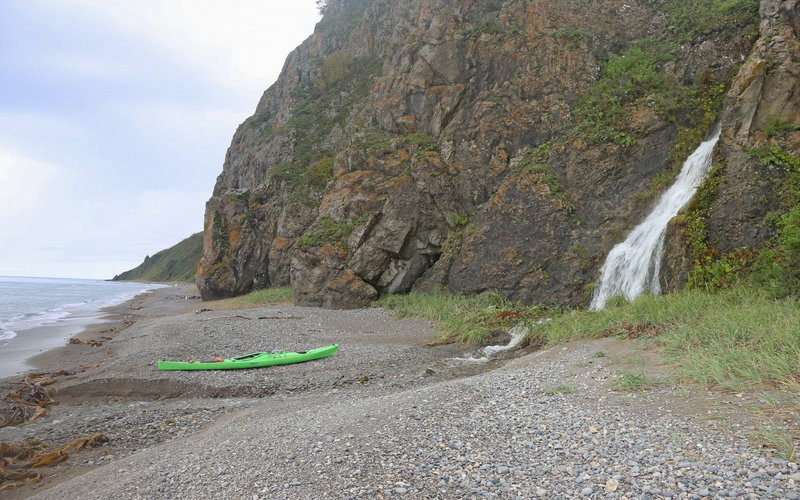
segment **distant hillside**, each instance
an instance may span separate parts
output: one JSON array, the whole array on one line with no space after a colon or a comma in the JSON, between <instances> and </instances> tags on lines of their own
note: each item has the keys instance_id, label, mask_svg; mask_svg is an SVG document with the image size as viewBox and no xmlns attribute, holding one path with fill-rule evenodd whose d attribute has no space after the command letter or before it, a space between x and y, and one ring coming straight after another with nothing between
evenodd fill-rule
<instances>
[{"instance_id":1,"label":"distant hillside","mask_svg":"<svg viewBox=\"0 0 800 500\"><path fill-rule=\"evenodd\" d=\"M119 281L127 280L161 282L194 282L196 269L202 253L202 231L187 238L170 248L160 251L152 256L146 256L142 264L135 268L115 276L112 280Z\"/></svg>"}]
</instances>

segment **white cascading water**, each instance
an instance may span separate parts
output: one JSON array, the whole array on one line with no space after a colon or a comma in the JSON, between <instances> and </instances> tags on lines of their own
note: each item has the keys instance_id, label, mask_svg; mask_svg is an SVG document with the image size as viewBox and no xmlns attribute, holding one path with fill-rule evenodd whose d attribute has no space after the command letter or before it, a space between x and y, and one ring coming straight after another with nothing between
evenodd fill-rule
<instances>
[{"instance_id":1,"label":"white cascading water","mask_svg":"<svg viewBox=\"0 0 800 500\"><path fill-rule=\"evenodd\" d=\"M676 181L660 198L657 204L645 220L636 227L623 242L616 245L610 252L602 269L590 306L591 311L602 309L611 297L623 295L630 301L647 291L653 294L660 294L659 274L666 229L669 222L692 197L710 169L712 160L712 153L720 134L719 126L712 137L702 143L686 160Z\"/></svg>"}]
</instances>

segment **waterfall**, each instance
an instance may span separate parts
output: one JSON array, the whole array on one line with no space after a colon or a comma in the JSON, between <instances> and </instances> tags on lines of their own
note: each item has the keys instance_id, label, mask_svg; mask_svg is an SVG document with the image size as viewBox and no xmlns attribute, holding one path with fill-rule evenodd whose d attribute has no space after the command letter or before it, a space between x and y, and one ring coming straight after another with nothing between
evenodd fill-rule
<instances>
[{"instance_id":1,"label":"waterfall","mask_svg":"<svg viewBox=\"0 0 800 500\"><path fill-rule=\"evenodd\" d=\"M718 126L712 137L703 142L686 160L675 183L663 194L650 214L632 231L624 241L616 245L610 252L601 270L601 274L590 305L591 310L602 309L611 297L623 295L630 301L647 291L657 295L661 292L659 276L665 234L668 223L692 197L711 167L712 153L720 134Z\"/></svg>"}]
</instances>

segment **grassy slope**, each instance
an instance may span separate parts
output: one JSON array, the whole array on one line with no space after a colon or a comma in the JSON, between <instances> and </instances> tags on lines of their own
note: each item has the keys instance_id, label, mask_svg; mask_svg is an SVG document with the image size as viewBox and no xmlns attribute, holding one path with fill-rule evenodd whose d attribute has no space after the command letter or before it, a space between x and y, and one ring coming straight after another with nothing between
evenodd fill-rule
<instances>
[{"instance_id":1,"label":"grassy slope","mask_svg":"<svg viewBox=\"0 0 800 500\"><path fill-rule=\"evenodd\" d=\"M128 280L158 282L194 282L197 265L202 254L202 233L196 233L170 248L158 252L151 257L146 257L144 262L135 268L115 276L112 280Z\"/></svg>"},{"instance_id":2,"label":"grassy slope","mask_svg":"<svg viewBox=\"0 0 800 500\"><path fill-rule=\"evenodd\" d=\"M546 342L561 342L577 338L589 338L607 336L648 337L673 365L679 381L698 383L707 386L721 385L731 388L764 383L776 384L795 383L800 377L800 308L793 298L777 300L756 289L737 288L718 293L695 290L664 296L644 296L630 303L622 301L601 311L574 311L555 317L551 323L532 326L532 334Z\"/></svg>"},{"instance_id":3,"label":"grassy slope","mask_svg":"<svg viewBox=\"0 0 800 500\"><path fill-rule=\"evenodd\" d=\"M552 321L538 322L545 309L506 302L494 293L471 297L417 294L385 297L378 304L394 310L398 316L425 318L439 322L446 337L463 341L481 342L494 328L506 328L518 323L526 324L530 331L531 342L549 344L578 339L614 336L634 338L646 337L673 364L678 381L733 388L759 384L796 384L800 379L800 308L795 298L775 299L758 289L742 287L721 292L691 290L664 296L644 296L632 302L614 301L603 311L549 311Z\"/></svg>"}]
</instances>

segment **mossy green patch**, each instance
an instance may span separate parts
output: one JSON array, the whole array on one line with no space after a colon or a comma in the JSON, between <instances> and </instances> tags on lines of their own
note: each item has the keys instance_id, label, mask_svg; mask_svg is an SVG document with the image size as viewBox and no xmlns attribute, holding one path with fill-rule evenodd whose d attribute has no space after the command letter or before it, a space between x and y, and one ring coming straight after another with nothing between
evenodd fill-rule
<instances>
[{"instance_id":1,"label":"mossy green patch","mask_svg":"<svg viewBox=\"0 0 800 500\"><path fill-rule=\"evenodd\" d=\"M392 146L392 141L386 133L377 129L369 129L359 133L354 140L353 143L356 148L367 153L372 154L390 147Z\"/></svg>"},{"instance_id":2,"label":"mossy green patch","mask_svg":"<svg viewBox=\"0 0 800 500\"><path fill-rule=\"evenodd\" d=\"M565 26L554 31L549 34L550 37L568 41L573 48L580 46L582 42L583 42L589 38L589 34L585 31L579 28L572 26Z\"/></svg>"},{"instance_id":3,"label":"mossy green patch","mask_svg":"<svg viewBox=\"0 0 800 500\"><path fill-rule=\"evenodd\" d=\"M759 0L646 0L647 3L668 15L666 30L682 41L690 40L694 37L714 32L726 31L741 26L753 25L758 22Z\"/></svg>"},{"instance_id":4,"label":"mossy green patch","mask_svg":"<svg viewBox=\"0 0 800 500\"><path fill-rule=\"evenodd\" d=\"M486 21L476 26L472 26L464 29L458 32L459 35L465 38L477 38L484 34L493 35L518 36L525 36L525 31L515 26L502 25L490 20L491 21Z\"/></svg>"},{"instance_id":5,"label":"mossy green patch","mask_svg":"<svg viewBox=\"0 0 800 500\"><path fill-rule=\"evenodd\" d=\"M222 213L218 210L214 212L212 231L212 241L216 249L221 255L225 255L230 250L230 243L228 234L225 230Z\"/></svg>"},{"instance_id":6,"label":"mossy green patch","mask_svg":"<svg viewBox=\"0 0 800 500\"><path fill-rule=\"evenodd\" d=\"M296 240L296 244L300 246L312 246L317 247L326 245L345 246L345 241L350 235L356 227L366 221L366 216L360 218L356 217L352 217L348 219L338 220L326 216L318 218L308 229L303 235Z\"/></svg>"},{"instance_id":7,"label":"mossy green patch","mask_svg":"<svg viewBox=\"0 0 800 500\"><path fill-rule=\"evenodd\" d=\"M800 125L789 122L778 115L772 115L768 117L768 124L764 131L768 138L773 138L778 137L795 131L800 130Z\"/></svg>"},{"instance_id":8,"label":"mossy green patch","mask_svg":"<svg viewBox=\"0 0 800 500\"><path fill-rule=\"evenodd\" d=\"M466 226L469 222L469 218L461 216L456 213L451 213L449 217L449 221L451 225L456 226Z\"/></svg>"},{"instance_id":9,"label":"mossy green patch","mask_svg":"<svg viewBox=\"0 0 800 500\"><path fill-rule=\"evenodd\" d=\"M436 139L429 135L423 132L417 132L395 140L396 144L401 145L411 145L416 147L423 151L435 151L439 148Z\"/></svg>"}]
</instances>

